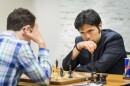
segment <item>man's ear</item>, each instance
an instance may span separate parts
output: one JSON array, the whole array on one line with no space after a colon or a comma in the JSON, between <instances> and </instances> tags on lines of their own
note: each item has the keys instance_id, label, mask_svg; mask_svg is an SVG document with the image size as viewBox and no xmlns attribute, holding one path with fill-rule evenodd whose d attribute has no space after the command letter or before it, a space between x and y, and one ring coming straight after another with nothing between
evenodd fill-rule
<instances>
[{"instance_id":1,"label":"man's ear","mask_svg":"<svg viewBox=\"0 0 130 86\"><path fill-rule=\"evenodd\" d=\"M32 29L30 27L30 33L32 33Z\"/></svg>"},{"instance_id":2,"label":"man's ear","mask_svg":"<svg viewBox=\"0 0 130 86\"><path fill-rule=\"evenodd\" d=\"M32 33L32 30L30 25L28 25L26 26L28 31L31 33Z\"/></svg>"},{"instance_id":3,"label":"man's ear","mask_svg":"<svg viewBox=\"0 0 130 86\"><path fill-rule=\"evenodd\" d=\"M30 33L30 25L25 25L27 26L24 26L22 30L24 30L22 32L23 34Z\"/></svg>"}]
</instances>

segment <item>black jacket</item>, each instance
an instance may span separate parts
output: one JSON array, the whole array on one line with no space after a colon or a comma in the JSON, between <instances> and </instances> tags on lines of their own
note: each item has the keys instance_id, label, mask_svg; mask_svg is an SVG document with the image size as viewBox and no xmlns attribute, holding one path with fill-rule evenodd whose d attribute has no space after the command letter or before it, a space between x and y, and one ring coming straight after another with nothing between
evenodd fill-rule
<instances>
[{"instance_id":1,"label":"black jacket","mask_svg":"<svg viewBox=\"0 0 130 86\"><path fill-rule=\"evenodd\" d=\"M95 51L94 52L94 61L92 64L91 59L91 55L86 49L82 49L80 53L77 57L76 59L72 60L71 61L71 57L72 51L64 58L62 63L63 69L68 71L69 70L69 66L68 65L70 61L72 67L72 71L73 70L85 72L85 71L87 72L91 72L92 70L92 65L93 63L96 72L104 73L115 74L123 74L124 72L124 58L126 58L126 51L125 51L123 39L121 35L114 31L109 29L105 29L101 30L101 38L98 44L97 43L97 47ZM77 36L75 40L75 44L77 44L79 42L83 41L82 37L81 36Z\"/></svg>"}]
</instances>

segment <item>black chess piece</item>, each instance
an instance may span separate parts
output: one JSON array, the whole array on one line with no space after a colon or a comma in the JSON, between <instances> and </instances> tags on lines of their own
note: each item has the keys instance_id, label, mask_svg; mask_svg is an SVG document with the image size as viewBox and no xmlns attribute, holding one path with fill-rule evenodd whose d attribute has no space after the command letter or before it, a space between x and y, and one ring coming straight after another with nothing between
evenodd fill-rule
<instances>
[{"instance_id":1,"label":"black chess piece","mask_svg":"<svg viewBox=\"0 0 130 86\"><path fill-rule=\"evenodd\" d=\"M71 74L69 73L73 74L71 66L71 64L69 64L69 70L68 74Z\"/></svg>"},{"instance_id":2,"label":"black chess piece","mask_svg":"<svg viewBox=\"0 0 130 86\"><path fill-rule=\"evenodd\" d=\"M94 76L95 72L91 72L90 83L95 83L94 78Z\"/></svg>"},{"instance_id":3,"label":"black chess piece","mask_svg":"<svg viewBox=\"0 0 130 86\"><path fill-rule=\"evenodd\" d=\"M101 77L101 82L102 84L106 84L107 83L106 79L107 75L106 73L103 73Z\"/></svg>"},{"instance_id":4,"label":"black chess piece","mask_svg":"<svg viewBox=\"0 0 130 86\"><path fill-rule=\"evenodd\" d=\"M67 78L73 78L72 75L71 64L69 66L69 77Z\"/></svg>"},{"instance_id":5,"label":"black chess piece","mask_svg":"<svg viewBox=\"0 0 130 86\"><path fill-rule=\"evenodd\" d=\"M95 74L97 75L96 78L96 83L99 84L100 84L100 74Z\"/></svg>"},{"instance_id":6,"label":"black chess piece","mask_svg":"<svg viewBox=\"0 0 130 86\"><path fill-rule=\"evenodd\" d=\"M56 58L56 69L58 66L58 60Z\"/></svg>"},{"instance_id":7,"label":"black chess piece","mask_svg":"<svg viewBox=\"0 0 130 86\"><path fill-rule=\"evenodd\" d=\"M94 74L96 74L94 64L94 54L91 54L91 58L92 66L91 65L92 68L90 80L90 83L95 83L94 78Z\"/></svg>"},{"instance_id":8,"label":"black chess piece","mask_svg":"<svg viewBox=\"0 0 130 86\"><path fill-rule=\"evenodd\" d=\"M94 78L95 77L91 77L90 79L90 83L95 83Z\"/></svg>"},{"instance_id":9,"label":"black chess piece","mask_svg":"<svg viewBox=\"0 0 130 86\"><path fill-rule=\"evenodd\" d=\"M60 70L60 74L62 78L64 75L64 71L61 67Z\"/></svg>"}]
</instances>

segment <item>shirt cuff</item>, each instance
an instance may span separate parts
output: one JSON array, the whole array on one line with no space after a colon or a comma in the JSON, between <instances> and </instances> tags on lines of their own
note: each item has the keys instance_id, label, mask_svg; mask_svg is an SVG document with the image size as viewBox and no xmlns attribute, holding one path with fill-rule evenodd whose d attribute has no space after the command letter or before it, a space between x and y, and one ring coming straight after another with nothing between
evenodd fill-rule
<instances>
[{"instance_id":1,"label":"shirt cuff","mask_svg":"<svg viewBox=\"0 0 130 86\"><path fill-rule=\"evenodd\" d=\"M46 48L39 48L39 51L44 50L49 52L50 51Z\"/></svg>"},{"instance_id":2,"label":"shirt cuff","mask_svg":"<svg viewBox=\"0 0 130 86\"><path fill-rule=\"evenodd\" d=\"M40 58L44 59L48 59L49 57L49 50L45 48L39 48L39 55L38 56L40 60Z\"/></svg>"}]
</instances>

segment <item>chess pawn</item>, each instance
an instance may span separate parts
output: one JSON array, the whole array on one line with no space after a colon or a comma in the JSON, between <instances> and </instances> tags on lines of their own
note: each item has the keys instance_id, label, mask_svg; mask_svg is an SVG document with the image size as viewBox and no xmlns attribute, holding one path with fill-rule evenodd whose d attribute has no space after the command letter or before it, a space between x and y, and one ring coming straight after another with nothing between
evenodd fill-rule
<instances>
[{"instance_id":1,"label":"chess pawn","mask_svg":"<svg viewBox=\"0 0 130 86\"><path fill-rule=\"evenodd\" d=\"M61 76L60 71L61 71L60 67L57 67L57 79L61 79Z\"/></svg>"},{"instance_id":2,"label":"chess pawn","mask_svg":"<svg viewBox=\"0 0 130 86\"><path fill-rule=\"evenodd\" d=\"M54 78L56 74L56 67L54 66L52 66L52 72L51 77L53 77Z\"/></svg>"},{"instance_id":3,"label":"chess pawn","mask_svg":"<svg viewBox=\"0 0 130 86\"><path fill-rule=\"evenodd\" d=\"M108 82L106 80L107 74L103 73L101 78L101 82L102 84L106 84Z\"/></svg>"},{"instance_id":4,"label":"chess pawn","mask_svg":"<svg viewBox=\"0 0 130 86\"><path fill-rule=\"evenodd\" d=\"M60 74L62 78L64 75L64 71L61 67L60 70Z\"/></svg>"},{"instance_id":5,"label":"chess pawn","mask_svg":"<svg viewBox=\"0 0 130 86\"><path fill-rule=\"evenodd\" d=\"M57 69L55 65L53 68L53 74L52 74L55 80L57 77Z\"/></svg>"},{"instance_id":6,"label":"chess pawn","mask_svg":"<svg viewBox=\"0 0 130 86\"><path fill-rule=\"evenodd\" d=\"M96 83L99 84L100 82L100 74L96 74Z\"/></svg>"},{"instance_id":7,"label":"chess pawn","mask_svg":"<svg viewBox=\"0 0 130 86\"><path fill-rule=\"evenodd\" d=\"M67 78L73 78L72 75L71 64L69 66L69 77Z\"/></svg>"}]
</instances>

